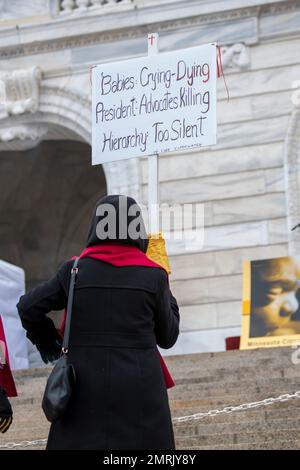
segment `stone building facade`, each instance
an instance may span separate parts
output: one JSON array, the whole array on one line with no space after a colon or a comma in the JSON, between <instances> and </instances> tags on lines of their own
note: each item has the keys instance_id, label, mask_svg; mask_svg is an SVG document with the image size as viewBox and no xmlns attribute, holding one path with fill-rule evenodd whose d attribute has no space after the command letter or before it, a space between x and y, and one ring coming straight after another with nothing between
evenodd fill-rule
<instances>
[{"instance_id":1,"label":"stone building facade","mask_svg":"<svg viewBox=\"0 0 300 470\"><path fill-rule=\"evenodd\" d=\"M92 167L90 163L91 123L91 98L90 67L97 63L127 59L147 54L147 32L159 32L161 52L217 41L221 45L225 75L230 95L228 102L223 79L218 79L218 142L216 146L185 152L160 155L160 200L166 203L204 203L205 213L204 248L198 252L189 252L181 243L169 242L168 249L172 269L171 286L181 305L181 334L177 344L167 354L223 350L225 337L239 334L241 322L242 260L265 258L297 253L300 241L300 232L290 230L300 219L300 96L300 0L294 0L132 0L45 0L19 1L1 0L0 6L0 258L25 268L28 287L46 279L54 273L59 263L80 250L83 245L91 209L99 196L108 193L130 194L143 204L147 199L147 158L136 158Z\"/></svg>"}]
</instances>

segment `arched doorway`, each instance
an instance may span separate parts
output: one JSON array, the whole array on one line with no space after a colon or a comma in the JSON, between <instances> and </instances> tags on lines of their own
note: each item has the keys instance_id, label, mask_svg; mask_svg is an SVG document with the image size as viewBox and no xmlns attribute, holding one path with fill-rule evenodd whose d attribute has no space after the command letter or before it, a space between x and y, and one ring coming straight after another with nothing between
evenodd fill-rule
<instances>
[{"instance_id":1,"label":"arched doorway","mask_svg":"<svg viewBox=\"0 0 300 470\"><path fill-rule=\"evenodd\" d=\"M74 81L71 75L47 80L41 79L42 74L30 69L24 69L19 73L9 72L2 83L6 93L0 117L0 258L24 268L26 276L26 290L53 276L61 262L80 252L84 245L92 209L97 199L106 194L128 194L139 200L142 194L141 168L139 158L91 166L91 102L89 74L76 75ZM29 357L31 366L41 366L41 361L35 349L29 344ZM61 313L50 314L59 327ZM28 110L26 106L29 97L33 106ZM14 87L7 86L10 79L14 83Z\"/></svg>"},{"instance_id":2,"label":"arched doorway","mask_svg":"<svg viewBox=\"0 0 300 470\"><path fill-rule=\"evenodd\" d=\"M97 199L106 193L106 182L102 166L91 166L90 157L90 146L84 142L69 140L45 140L31 150L0 152L0 185L1 189L0 208L0 258L22 267L25 271L27 289L51 277L61 262L80 252L84 245L92 210Z\"/></svg>"}]
</instances>

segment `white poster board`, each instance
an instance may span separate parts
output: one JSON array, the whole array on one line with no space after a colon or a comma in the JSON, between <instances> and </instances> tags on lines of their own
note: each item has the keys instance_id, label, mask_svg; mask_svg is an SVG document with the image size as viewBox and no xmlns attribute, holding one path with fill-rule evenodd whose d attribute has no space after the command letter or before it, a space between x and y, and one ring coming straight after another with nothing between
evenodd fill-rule
<instances>
[{"instance_id":1,"label":"white poster board","mask_svg":"<svg viewBox=\"0 0 300 470\"><path fill-rule=\"evenodd\" d=\"M28 368L28 363L27 340L25 331L22 327L16 306L19 300L20 296L24 294L25 290L25 277L24 270L21 268L4 261L0 260L0 311L7 343L10 365L13 370L18 369L24 369Z\"/></svg>"},{"instance_id":2,"label":"white poster board","mask_svg":"<svg viewBox=\"0 0 300 470\"><path fill-rule=\"evenodd\" d=\"M212 145L216 143L216 42L210 44L134 59L95 66L92 71L92 164L97 164L134 157Z\"/></svg>"}]
</instances>

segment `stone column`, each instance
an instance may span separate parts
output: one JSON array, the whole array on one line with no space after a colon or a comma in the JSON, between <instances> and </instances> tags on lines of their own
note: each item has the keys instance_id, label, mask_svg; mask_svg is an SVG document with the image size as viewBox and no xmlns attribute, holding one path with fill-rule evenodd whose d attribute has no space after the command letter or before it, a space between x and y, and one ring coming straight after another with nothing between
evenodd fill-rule
<instances>
[{"instance_id":1,"label":"stone column","mask_svg":"<svg viewBox=\"0 0 300 470\"><path fill-rule=\"evenodd\" d=\"M287 226L288 234L289 254L292 256L300 255L300 227L299 227L292 231L291 229L295 226L300 223L300 86L292 95L293 108L287 133L285 143L284 163L286 190L287 214Z\"/></svg>"}]
</instances>

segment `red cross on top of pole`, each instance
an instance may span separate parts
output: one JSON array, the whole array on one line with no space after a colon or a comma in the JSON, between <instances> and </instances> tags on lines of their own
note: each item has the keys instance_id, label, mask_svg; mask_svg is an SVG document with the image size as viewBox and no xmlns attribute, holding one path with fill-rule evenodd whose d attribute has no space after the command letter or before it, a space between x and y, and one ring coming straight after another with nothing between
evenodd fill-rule
<instances>
[{"instance_id":1,"label":"red cross on top of pole","mask_svg":"<svg viewBox=\"0 0 300 470\"><path fill-rule=\"evenodd\" d=\"M154 42L155 37L152 33L150 37L149 35L149 39L152 46L153 44L153 40Z\"/></svg>"}]
</instances>

